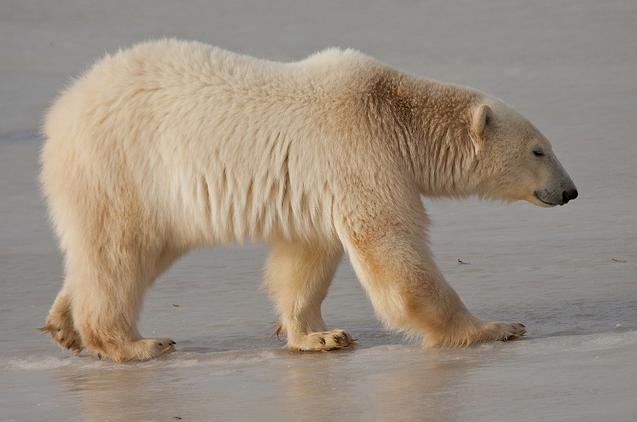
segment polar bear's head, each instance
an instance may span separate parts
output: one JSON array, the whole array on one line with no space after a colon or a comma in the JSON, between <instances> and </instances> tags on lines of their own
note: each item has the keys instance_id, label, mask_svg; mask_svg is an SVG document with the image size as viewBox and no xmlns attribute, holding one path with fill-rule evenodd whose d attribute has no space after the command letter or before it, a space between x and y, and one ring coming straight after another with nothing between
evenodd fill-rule
<instances>
[{"instance_id":1,"label":"polar bear's head","mask_svg":"<svg viewBox=\"0 0 637 422\"><path fill-rule=\"evenodd\" d=\"M473 107L471 113L471 137L476 146L477 154L476 170L479 174L477 192L483 196L511 201L526 200L536 205L546 207L564 204L577 197L578 193L573 182L556 157L549 142L529 121L502 102L487 98Z\"/></svg>"}]
</instances>

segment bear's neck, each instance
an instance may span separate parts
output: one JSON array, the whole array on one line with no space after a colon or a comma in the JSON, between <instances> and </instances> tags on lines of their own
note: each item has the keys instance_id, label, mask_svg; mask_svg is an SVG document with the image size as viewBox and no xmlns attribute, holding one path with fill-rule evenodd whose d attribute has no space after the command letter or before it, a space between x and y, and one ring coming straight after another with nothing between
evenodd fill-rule
<instances>
[{"instance_id":1,"label":"bear's neck","mask_svg":"<svg viewBox=\"0 0 637 422\"><path fill-rule=\"evenodd\" d=\"M410 168L422 194L428 196L464 196L474 193L476 176L472 174L476 163L476 149L469 133L471 108L480 99L481 94L468 88L411 77L395 71L389 71L376 80L372 89L378 111L383 114L382 120L392 119L396 124L386 126L399 128L386 135L390 139L395 139L388 144L395 146L397 154L401 155L407 168Z\"/></svg>"}]
</instances>

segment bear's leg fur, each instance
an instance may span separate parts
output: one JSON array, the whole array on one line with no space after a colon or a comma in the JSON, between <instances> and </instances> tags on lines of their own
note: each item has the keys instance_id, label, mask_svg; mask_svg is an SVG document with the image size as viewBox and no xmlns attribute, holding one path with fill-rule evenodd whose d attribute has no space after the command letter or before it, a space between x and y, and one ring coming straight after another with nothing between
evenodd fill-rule
<instances>
[{"instance_id":1,"label":"bear's leg fur","mask_svg":"<svg viewBox=\"0 0 637 422\"><path fill-rule=\"evenodd\" d=\"M425 347L444 347L465 346L480 342L515 339L525 334L525 329L522 324L510 322L492 322L482 321L472 315L466 308L455 291L447 283L434 262L426 241L422 224L412 225L393 217L379 220L386 223L360 225L358 230L344 226L343 240L357 275L370 297L376 312L388 326L423 338ZM425 221L424 212L420 222Z\"/></svg>"},{"instance_id":2,"label":"bear's leg fur","mask_svg":"<svg viewBox=\"0 0 637 422\"><path fill-rule=\"evenodd\" d=\"M136 328L144 293L158 275L172 263L179 254L178 250L168 247L166 231L157 228L161 226L152 218L152 214L144 212L139 203L131 192L123 188L108 195L97 186L88 185L76 191L59 190L65 195L56 195L54 214L65 255L65 285L52 310L52 316L61 315L70 306L70 317L65 320L71 322L81 337L81 345L90 352L117 362L132 360L146 360L174 350L174 342L169 339L143 339ZM70 200L75 200L74 207L67 206Z\"/></svg>"},{"instance_id":3,"label":"bear's leg fur","mask_svg":"<svg viewBox=\"0 0 637 422\"><path fill-rule=\"evenodd\" d=\"M53 339L62 347L68 349L77 354L83 349L80 335L75 328L72 316L72 309L71 298L66 285L65 285L58 294L50 310L44 326L39 329L41 332L50 334Z\"/></svg>"},{"instance_id":4,"label":"bear's leg fur","mask_svg":"<svg viewBox=\"0 0 637 422\"><path fill-rule=\"evenodd\" d=\"M349 346L352 342L351 336L342 330L326 330L321 314L321 304L325 297L342 254L342 249L340 245L327 246L319 242L314 243L282 241L272 243L272 250L266 265L265 283L270 295L275 303L280 318L278 332L285 331L287 336L287 347L292 350L311 351L321 351L337 349Z\"/></svg>"},{"instance_id":5,"label":"bear's leg fur","mask_svg":"<svg viewBox=\"0 0 637 422\"><path fill-rule=\"evenodd\" d=\"M135 360L147 360L174 350L175 342L167 338L144 339L139 333L136 326L145 291L157 275L156 269L159 254L137 245L133 250L127 250L124 242L112 250L100 248L89 253L79 252L71 248L67 249L67 278L72 294L72 313L75 325L81 336L82 344L90 351L102 358L107 358L116 362Z\"/></svg>"}]
</instances>

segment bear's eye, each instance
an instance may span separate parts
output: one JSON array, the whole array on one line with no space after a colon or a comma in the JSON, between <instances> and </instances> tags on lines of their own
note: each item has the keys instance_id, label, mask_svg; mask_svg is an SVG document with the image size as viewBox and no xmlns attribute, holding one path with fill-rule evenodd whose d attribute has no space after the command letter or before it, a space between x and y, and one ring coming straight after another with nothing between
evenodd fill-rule
<instances>
[{"instance_id":1,"label":"bear's eye","mask_svg":"<svg viewBox=\"0 0 637 422\"><path fill-rule=\"evenodd\" d=\"M540 157L544 156L544 152L540 149L535 149L534 151L533 149L533 153L536 157Z\"/></svg>"}]
</instances>

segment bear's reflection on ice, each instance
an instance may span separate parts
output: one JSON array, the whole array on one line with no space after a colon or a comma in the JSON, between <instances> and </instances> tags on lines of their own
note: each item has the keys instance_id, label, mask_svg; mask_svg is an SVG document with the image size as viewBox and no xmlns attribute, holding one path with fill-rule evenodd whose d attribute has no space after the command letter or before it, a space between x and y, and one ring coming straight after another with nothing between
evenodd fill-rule
<instances>
[{"instance_id":1,"label":"bear's reflection on ice","mask_svg":"<svg viewBox=\"0 0 637 422\"><path fill-rule=\"evenodd\" d=\"M192 354L178 352L167 358L142 364L116 365L105 362L87 369L66 367L58 373L67 390L77 395L76 414L86 421L125 420L279 420L307 421L319 419L380 420L418 420L433 421L462 419L467 404L476 398L466 397L480 392L467 387L477 369L485 363L485 355L475 350L436 352L423 352L418 346L380 346L367 349L359 348L332 353L296 354L281 350L267 352L267 356L250 353L239 353L229 360L226 352L221 360L216 353L204 353L191 360ZM498 351L490 350L488 359L502 359Z\"/></svg>"}]
</instances>

